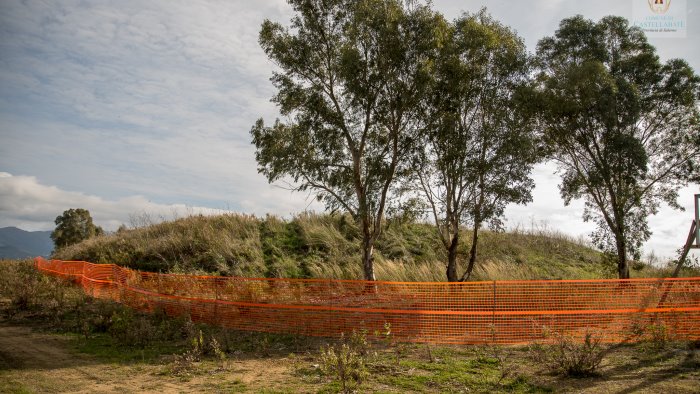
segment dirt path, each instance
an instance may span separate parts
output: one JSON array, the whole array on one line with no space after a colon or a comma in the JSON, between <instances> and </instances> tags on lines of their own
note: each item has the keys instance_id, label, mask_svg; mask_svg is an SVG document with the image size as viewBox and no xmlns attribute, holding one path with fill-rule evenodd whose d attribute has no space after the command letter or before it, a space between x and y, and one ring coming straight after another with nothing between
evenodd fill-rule
<instances>
[{"instance_id":1,"label":"dirt path","mask_svg":"<svg viewBox=\"0 0 700 394\"><path fill-rule=\"evenodd\" d=\"M78 359L66 351L60 337L36 334L32 333L28 328L16 326L0 326L0 369L53 369L68 364L75 364Z\"/></svg>"},{"instance_id":2,"label":"dirt path","mask_svg":"<svg viewBox=\"0 0 700 394\"><path fill-rule=\"evenodd\" d=\"M176 385L162 381L154 382L155 377L135 367L123 366L117 368L113 365L102 363L90 356L79 354L71 350L68 337L34 332L30 328L21 326L0 325L0 380L5 380L4 387L0 385L0 391L61 392L103 393L110 392L178 392L182 390Z\"/></svg>"},{"instance_id":3,"label":"dirt path","mask_svg":"<svg viewBox=\"0 0 700 394\"><path fill-rule=\"evenodd\" d=\"M167 365L142 363L130 365L105 363L92 356L79 353L73 350L69 338L61 335L42 333L25 326L10 325L0 321L0 392L21 393L31 392L44 393L66 392L89 393L159 393L163 394L182 393L255 391L255 387L262 385L283 390L292 377L286 360L273 358L237 360L227 360L227 367L223 370L212 365L199 368L205 372L184 379L165 373ZM308 391L297 386L297 390Z\"/></svg>"}]
</instances>

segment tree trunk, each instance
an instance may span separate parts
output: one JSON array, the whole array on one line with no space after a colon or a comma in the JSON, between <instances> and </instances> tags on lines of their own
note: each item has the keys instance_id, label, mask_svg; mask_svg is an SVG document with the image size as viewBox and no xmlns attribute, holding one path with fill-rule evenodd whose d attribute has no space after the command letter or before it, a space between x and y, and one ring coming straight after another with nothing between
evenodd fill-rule
<instances>
[{"instance_id":1,"label":"tree trunk","mask_svg":"<svg viewBox=\"0 0 700 394\"><path fill-rule=\"evenodd\" d=\"M618 275L619 279L629 279L629 268L627 260L626 251L626 247L624 237L615 233L617 250L618 264Z\"/></svg>"},{"instance_id":2,"label":"tree trunk","mask_svg":"<svg viewBox=\"0 0 700 394\"><path fill-rule=\"evenodd\" d=\"M368 231L366 232L363 231L363 240L362 244L363 252L362 259L364 275L364 279L370 281L376 280L374 272L373 261L373 245L374 243L372 238Z\"/></svg>"},{"instance_id":3,"label":"tree trunk","mask_svg":"<svg viewBox=\"0 0 700 394\"><path fill-rule=\"evenodd\" d=\"M462 278L462 281L467 281L470 277L474 267L477 254L478 235L478 231L480 224L476 222L473 230L472 243L470 251L470 256L466 272L465 273Z\"/></svg>"},{"instance_id":4,"label":"tree trunk","mask_svg":"<svg viewBox=\"0 0 700 394\"><path fill-rule=\"evenodd\" d=\"M448 249L448 253L447 278L449 282L458 282L457 269L457 252L459 240L458 231L452 236L452 240L450 244Z\"/></svg>"}]
</instances>

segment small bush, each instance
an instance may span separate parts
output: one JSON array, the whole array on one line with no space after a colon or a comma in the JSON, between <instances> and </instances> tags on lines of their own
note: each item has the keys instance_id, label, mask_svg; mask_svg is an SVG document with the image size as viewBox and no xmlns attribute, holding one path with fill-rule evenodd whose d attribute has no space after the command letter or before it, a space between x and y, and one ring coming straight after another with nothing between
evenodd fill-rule
<instances>
[{"instance_id":1,"label":"small bush","mask_svg":"<svg viewBox=\"0 0 700 394\"><path fill-rule=\"evenodd\" d=\"M600 339L595 337L590 333L586 333L583 343L578 342L569 337L562 335L558 336L555 344L551 345L545 345L537 344L530 347L536 361L542 364L552 372L561 375L575 377L581 377L595 375L598 368L602 361L605 354L605 350L601 344Z\"/></svg>"},{"instance_id":2,"label":"small bush","mask_svg":"<svg viewBox=\"0 0 700 394\"><path fill-rule=\"evenodd\" d=\"M321 370L325 375L330 376L337 380L341 383L343 392L347 393L356 386L359 386L368 374L364 357L351 348L347 343L343 343L335 346L329 345L321 350L320 363Z\"/></svg>"},{"instance_id":3,"label":"small bush","mask_svg":"<svg viewBox=\"0 0 700 394\"><path fill-rule=\"evenodd\" d=\"M153 342L158 332L156 328L152 323L150 317L142 314L138 314L128 308L124 307L119 309L113 313L108 331L113 337L123 344L144 348Z\"/></svg>"},{"instance_id":4,"label":"small bush","mask_svg":"<svg viewBox=\"0 0 700 394\"><path fill-rule=\"evenodd\" d=\"M357 331L355 329L348 339L343 335L339 344L329 345L321 348L320 357L320 369L322 373L333 378L341 383L342 389L344 393L348 393L354 388L362 384L363 380L368 376L367 366L371 351L371 347L366 336L366 330Z\"/></svg>"},{"instance_id":5,"label":"small bush","mask_svg":"<svg viewBox=\"0 0 700 394\"><path fill-rule=\"evenodd\" d=\"M226 369L226 361L227 357L219 342L213 334L209 335L204 333L201 329L194 328L192 336L188 339L189 345L186 351L176 357L169 369L171 374L180 377L189 377L196 369L196 363L202 360L203 356L214 356L220 363L219 369Z\"/></svg>"},{"instance_id":6,"label":"small bush","mask_svg":"<svg viewBox=\"0 0 700 394\"><path fill-rule=\"evenodd\" d=\"M350 336L347 341L347 343L353 351L357 353L363 357L369 356L371 351L371 346L367 338L367 330L354 330Z\"/></svg>"},{"instance_id":7,"label":"small bush","mask_svg":"<svg viewBox=\"0 0 700 394\"><path fill-rule=\"evenodd\" d=\"M653 347L657 349L663 349L667 347L668 343L672 340L671 335L669 331L667 326L663 323L655 323L657 324L652 324L647 327L647 331L649 338L649 340Z\"/></svg>"},{"instance_id":8,"label":"small bush","mask_svg":"<svg viewBox=\"0 0 700 394\"><path fill-rule=\"evenodd\" d=\"M0 295L10 300L10 308L7 312L11 315L21 311L27 311L38 305L42 299L42 294L48 290L48 280L38 273L30 261L26 260L22 261L2 261L2 275L0 275Z\"/></svg>"}]
</instances>

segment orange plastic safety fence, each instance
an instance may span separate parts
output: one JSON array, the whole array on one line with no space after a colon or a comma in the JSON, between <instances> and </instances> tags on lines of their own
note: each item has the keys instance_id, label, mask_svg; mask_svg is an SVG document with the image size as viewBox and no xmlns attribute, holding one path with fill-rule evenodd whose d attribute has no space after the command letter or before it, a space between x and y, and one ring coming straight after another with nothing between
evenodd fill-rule
<instances>
[{"instance_id":1,"label":"orange plastic safety fence","mask_svg":"<svg viewBox=\"0 0 700 394\"><path fill-rule=\"evenodd\" d=\"M510 344L544 341L556 334L581 339L589 332L608 342L635 340L646 327L663 325L670 339L700 340L700 278L605 280L498 281L455 283L429 282L373 282L348 280L251 278L162 274L136 271L111 264L95 264L79 261L61 261L36 258L36 266L41 272L75 280L92 296L111 299L142 311L161 309L171 316L189 314L193 320L242 330L333 337L356 330L383 331L388 322L395 338L401 341L462 344L487 343Z\"/></svg>"}]
</instances>

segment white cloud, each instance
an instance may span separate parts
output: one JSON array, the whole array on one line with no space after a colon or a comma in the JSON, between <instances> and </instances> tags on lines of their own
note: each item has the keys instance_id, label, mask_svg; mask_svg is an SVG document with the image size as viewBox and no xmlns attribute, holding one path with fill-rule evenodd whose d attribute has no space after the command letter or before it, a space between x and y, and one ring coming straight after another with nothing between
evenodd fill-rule
<instances>
[{"instance_id":1,"label":"white cloud","mask_svg":"<svg viewBox=\"0 0 700 394\"><path fill-rule=\"evenodd\" d=\"M114 231L122 224L131 225L134 218L142 217L146 215L154 221L170 220L181 217L200 214L207 215L229 213L231 210L180 204L159 204L151 201L146 197L138 195L111 200L83 193L63 190L54 186L43 185L34 176L17 176L4 172L0 172L0 227L13 226L28 230L49 230L55 227L53 219L69 208L83 208L89 210L95 223L108 230ZM258 201L244 201L245 212L263 215L268 212L290 213L297 204L279 204L263 210ZM262 193L261 197L266 198L279 191Z\"/></svg>"},{"instance_id":2,"label":"white cloud","mask_svg":"<svg viewBox=\"0 0 700 394\"><path fill-rule=\"evenodd\" d=\"M14 226L29 230L47 230L55 227L51 220L69 208L83 208L89 210L96 224L108 230L114 230L121 224L129 225L132 217L146 214L155 220L170 219L195 214L202 214L207 215L224 213L224 210L201 207L194 207L181 204L156 204L141 196L132 196L114 200L106 200L97 196L62 190L54 186L41 185L34 176L14 176L5 172L0 172L0 227Z\"/></svg>"},{"instance_id":3,"label":"white cloud","mask_svg":"<svg viewBox=\"0 0 700 394\"><path fill-rule=\"evenodd\" d=\"M155 0L30 2L3 0L0 7L0 170L19 175L0 177L0 225L17 225L26 229L52 228L52 219L69 207L89 208L100 225L110 228L129 220L129 214L145 211L169 217L173 209L186 213L185 205L235 210L262 215L269 212L283 215L321 206L307 196L272 186L257 172L248 130L259 116L271 121L279 112L269 100L275 92L269 80L274 67L258 45L258 32L264 18L287 23L293 10L284 0L220 1ZM475 12L484 5L498 19L517 30L532 52L540 37L553 34L561 19L579 13L594 20L611 13L631 17L632 3L595 0L580 2L543 0L520 2L465 0L461 2L435 0L435 8L452 20L463 11ZM556 187L558 179L547 166L536 169L537 187L532 205L507 209L508 224L530 226L532 222L575 235L588 234L593 226L581 221L581 202L564 207ZM668 256L684 241L690 215L665 209L650 220L654 235L646 247ZM662 58L683 57L699 70L700 54L695 48L700 24L694 22L692 4L688 4L689 21L687 39L652 39ZM685 190L680 202L687 204L692 191Z\"/></svg>"},{"instance_id":4,"label":"white cloud","mask_svg":"<svg viewBox=\"0 0 700 394\"><path fill-rule=\"evenodd\" d=\"M552 164L542 164L535 167L533 175L536 185L533 191L533 201L526 206L518 205L510 205L506 210L507 228L542 229L560 231L575 237L582 237L589 239L589 235L595 228L595 224L582 221L582 215L584 204L582 200L574 200L569 206L565 206L558 189L559 177L554 173L556 167ZM645 244L643 250L645 254L652 252L658 257L668 259L676 257L676 251L684 245L694 214L693 194L700 193L696 184L679 190L679 204L685 208L684 212L675 210L663 204L658 214L649 217L649 225L653 235ZM700 255L697 250L691 254Z\"/></svg>"},{"instance_id":5,"label":"white cloud","mask_svg":"<svg viewBox=\"0 0 700 394\"><path fill-rule=\"evenodd\" d=\"M248 132L257 117L274 118L277 112L269 100L273 93L269 78L273 68L256 41L263 18L288 19L290 8L284 1L194 2L181 1L100 3L75 1L49 4L37 3L3 2L0 23L3 27L3 38L0 47L0 168L13 173L28 173L68 190L85 190L85 184L98 194L120 197L136 194L148 195L158 200L186 201L197 204L228 204L238 209L238 201L255 199L253 193L270 189L264 178L258 175ZM289 200L287 195L279 195L272 205Z\"/></svg>"}]
</instances>

